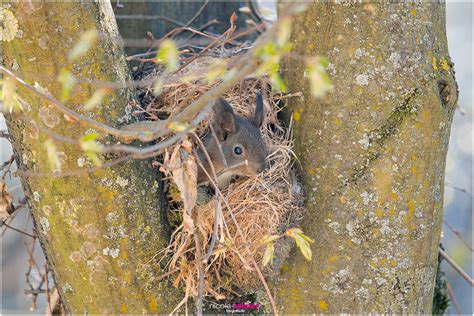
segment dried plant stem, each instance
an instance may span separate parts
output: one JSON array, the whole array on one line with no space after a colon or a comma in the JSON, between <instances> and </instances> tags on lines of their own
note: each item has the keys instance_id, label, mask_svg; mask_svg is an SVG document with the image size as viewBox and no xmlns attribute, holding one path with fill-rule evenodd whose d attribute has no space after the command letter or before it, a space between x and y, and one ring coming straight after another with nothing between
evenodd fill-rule
<instances>
[{"instance_id":1,"label":"dried plant stem","mask_svg":"<svg viewBox=\"0 0 474 316\"><path fill-rule=\"evenodd\" d=\"M218 227L218 225L220 217L221 207L221 201L219 197L216 201L215 205L214 216L213 230L211 240L208 251L206 255L203 260L203 262L207 264L208 261L211 255L217 241Z\"/></svg>"}]
</instances>

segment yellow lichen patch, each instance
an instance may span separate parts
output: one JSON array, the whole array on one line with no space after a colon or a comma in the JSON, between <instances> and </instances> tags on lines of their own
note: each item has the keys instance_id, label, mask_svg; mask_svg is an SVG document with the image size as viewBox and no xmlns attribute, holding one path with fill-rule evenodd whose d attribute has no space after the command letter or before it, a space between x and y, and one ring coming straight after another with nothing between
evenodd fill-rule
<instances>
[{"instance_id":1,"label":"yellow lichen patch","mask_svg":"<svg viewBox=\"0 0 474 316\"><path fill-rule=\"evenodd\" d=\"M6 9L2 8L0 8L0 21L3 21L0 25L0 42L4 41L8 42L14 39L18 31L18 21L14 14L10 11Z\"/></svg>"},{"instance_id":2,"label":"yellow lichen patch","mask_svg":"<svg viewBox=\"0 0 474 316\"><path fill-rule=\"evenodd\" d=\"M380 258L379 265L381 266L385 265L387 262L388 261L387 258L382 258L381 260Z\"/></svg>"},{"instance_id":3,"label":"yellow lichen patch","mask_svg":"<svg viewBox=\"0 0 474 316\"><path fill-rule=\"evenodd\" d=\"M410 14L414 17L416 17L417 13L417 11L415 7L411 10Z\"/></svg>"},{"instance_id":4,"label":"yellow lichen patch","mask_svg":"<svg viewBox=\"0 0 474 316\"><path fill-rule=\"evenodd\" d=\"M126 305L127 304L121 304L120 307L120 311L122 314L127 313L128 309Z\"/></svg>"},{"instance_id":5,"label":"yellow lichen patch","mask_svg":"<svg viewBox=\"0 0 474 316\"><path fill-rule=\"evenodd\" d=\"M321 312L327 311L328 309L328 303L324 300L319 300L319 308Z\"/></svg>"},{"instance_id":6,"label":"yellow lichen patch","mask_svg":"<svg viewBox=\"0 0 474 316\"><path fill-rule=\"evenodd\" d=\"M397 194L396 194L392 192L389 194L391 201L395 201L397 198L398 197Z\"/></svg>"},{"instance_id":7,"label":"yellow lichen patch","mask_svg":"<svg viewBox=\"0 0 474 316\"><path fill-rule=\"evenodd\" d=\"M433 56L432 59L432 67L434 70L438 70L437 61L436 57Z\"/></svg>"},{"instance_id":8,"label":"yellow lichen patch","mask_svg":"<svg viewBox=\"0 0 474 316\"><path fill-rule=\"evenodd\" d=\"M376 216L380 219L382 218L383 214L383 212L382 208L377 208L376 211Z\"/></svg>"},{"instance_id":9,"label":"yellow lichen patch","mask_svg":"<svg viewBox=\"0 0 474 316\"><path fill-rule=\"evenodd\" d=\"M296 111L293 113L293 120L296 122L300 120L300 113Z\"/></svg>"},{"instance_id":10,"label":"yellow lichen patch","mask_svg":"<svg viewBox=\"0 0 474 316\"><path fill-rule=\"evenodd\" d=\"M395 214L395 208L392 204L389 208L389 212L390 216L394 216Z\"/></svg>"},{"instance_id":11,"label":"yellow lichen patch","mask_svg":"<svg viewBox=\"0 0 474 316\"><path fill-rule=\"evenodd\" d=\"M334 256L330 256L328 260L330 263L333 263L337 261L337 258Z\"/></svg>"},{"instance_id":12,"label":"yellow lichen patch","mask_svg":"<svg viewBox=\"0 0 474 316\"><path fill-rule=\"evenodd\" d=\"M405 224L409 222L414 216L415 211L416 207L415 208L415 203L413 200L409 200L407 203L407 208L408 212L403 221ZM412 228L412 225L410 225L410 228Z\"/></svg>"},{"instance_id":13,"label":"yellow lichen patch","mask_svg":"<svg viewBox=\"0 0 474 316\"><path fill-rule=\"evenodd\" d=\"M390 263L390 264L392 267L396 267L398 265L398 261L396 259L392 259Z\"/></svg>"},{"instance_id":14,"label":"yellow lichen patch","mask_svg":"<svg viewBox=\"0 0 474 316\"><path fill-rule=\"evenodd\" d=\"M449 65L447 60L443 58L443 59L440 60L440 63L443 70L448 71L449 69Z\"/></svg>"},{"instance_id":15,"label":"yellow lichen patch","mask_svg":"<svg viewBox=\"0 0 474 316\"><path fill-rule=\"evenodd\" d=\"M358 210L357 209L356 214L358 217L363 217L364 215L364 211L362 210Z\"/></svg>"},{"instance_id":16,"label":"yellow lichen patch","mask_svg":"<svg viewBox=\"0 0 474 316\"><path fill-rule=\"evenodd\" d=\"M158 305L156 299L152 298L153 299L150 299L148 303L149 311L153 313L154 313L158 312Z\"/></svg>"}]
</instances>

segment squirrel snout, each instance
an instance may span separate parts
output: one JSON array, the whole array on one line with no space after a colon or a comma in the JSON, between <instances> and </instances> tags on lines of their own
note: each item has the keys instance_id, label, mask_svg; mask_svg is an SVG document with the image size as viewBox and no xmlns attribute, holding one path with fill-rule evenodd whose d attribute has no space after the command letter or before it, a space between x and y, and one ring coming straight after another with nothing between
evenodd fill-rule
<instances>
[{"instance_id":1,"label":"squirrel snout","mask_svg":"<svg viewBox=\"0 0 474 316\"><path fill-rule=\"evenodd\" d=\"M262 162L257 168L257 173L260 173L265 170L265 162Z\"/></svg>"}]
</instances>

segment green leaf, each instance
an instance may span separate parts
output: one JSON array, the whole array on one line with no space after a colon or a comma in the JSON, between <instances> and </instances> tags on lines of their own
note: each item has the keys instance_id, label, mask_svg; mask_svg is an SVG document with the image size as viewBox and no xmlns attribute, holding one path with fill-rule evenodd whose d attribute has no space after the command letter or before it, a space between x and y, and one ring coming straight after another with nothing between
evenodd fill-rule
<instances>
[{"instance_id":1,"label":"green leaf","mask_svg":"<svg viewBox=\"0 0 474 316\"><path fill-rule=\"evenodd\" d=\"M24 110L18 98L16 91L15 79L10 77L6 77L2 83L2 96L1 100L3 101L2 112L6 113L10 113L19 111Z\"/></svg>"},{"instance_id":2,"label":"green leaf","mask_svg":"<svg viewBox=\"0 0 474 316\"><path fill-rule=\"evenodd\" d=\"M266 235L261 239L260 244L264 244L267 243L272 242L279 239L280 238L282 237L278 235L274 235L268 236L270 235Z\"/></svg>"},{"instance_id":3,"label":"green leaf","mask_svg":"<svg viewBox=\"0 0 474 316\"><path fill-rule=\"evenodd\" d=\"M177 132L181 132L185 130L189 125L188 123L184 122L180 122L172 121L166 126L171 130Z\"/></svg>"},{"instance_id":4,"label":"green leaf","mask_svg":"<svg viewBox=\"0 0 474 316\"><path fill-rule=\"evenodd\" d=\"M76 78L72 75L73 74L66 69L67 68L62 68L59 74L57 79L59 83L61 83L62 87L61 92L61 96L60 98L61 102L66 102L69 98L71 89L73 88L76 82Z\"/></svg>"},{"instance_id":5,"label":"green leaf","mask_svg":"<svg viewBox=\"0 0 474 316\"><path fill-rule=\"evenodd\" d=\"M294 240L295 240L297 246L300 250L303 255L307 260L311 260L312 258L312 252L310 246L310 244L305 239L301 237L302 236L298 234L294 236Z\"/></svg>"},{"instance_id":6,"label":"green leaf","mask_svg":"<svg viewBox=\"0 0 474 316\"><path fill-rule=\"evenodd\" d=\"M51 171L60 171L61 169L61 163L56 147L54 143L51 139L49 139L45 141L44 145L47 152L48 160L50 167Z\"/></svg>"},{"instance_id":7,"label":"green leaf","mask_svg":"<svg viewBox=\"0 0 474 316\"><path fill-rule=\"evenodd\" d=\"M270 81L272 85L272 89L276 90L277 91L286 92L287 90L286 84L283 81L281 77L278 72L276 72L270 75Z\"/></svg>"},{"instance_id":8,"label":"green leaf","mask_svg":"<svg viewBox=\"0 0 474 316\"><path fill-rule=\"evenodd\" d=\"M86 54L89 49L94 45L98 38L98 31L94 29L91 29L81 34L79 41L73 48L69 53L68 57L71 62Z\"/></svg>"},{"instance_id":9,"label":"green leaf","mask_svg":"<svg viewBox=\"0 0 474 316\"><path fill-rule=\"evenodd\" d=\"M312 256L312 252L310 247L310 243L314 243L314 242L310 237L306 236L300 228L291 228L286 231L286 235L294 239L298 248L299 248L304 257L308 260L311 260Z\"/></svg>"},{"instance_id":10,"label":"green leaf","mask_svg":"<svg viewBox=\"0 0 474 316\"><path fill-rule=\"evenodd\" d=\"M263 263L263 266L266 266L268 263L273 261L274 253L274 244L272 243L268 243L265 250L262 263Z\"/></svg>"},{"instance_id":11,"label":"green leaf","mask_svg":"<svg viewBox=\"0 0 474 316\"><path fill-rule=\"evenodd\" d=\"M92 133L84 136L79 140L80 146L95 165L100 167L102 164L100 159L97 154L98 153L102 152L104 146L95 140L100 136L96 133Z\"/></svg>"},{"instance_id":12,"label":"green leaf","mask_svg":"<svg viewBox=\"0 0 474 316\"><path fill-rule=\"evenodd\" d=\"M110 91L110 89L106 88L98 88L85 104L83 108L87 111L90 111L96 107L97 106L101 104L104 98Z\"/></svg>"},{"instance_id":13,"label":"green leaf","mask_svg":"<svg viewBox=\"0 0 474 316\"><path fill-rule=\"evenodd\" d=\"M308 242L310 243L314 243L314 240L309 237L306 235L302 233L300 233L299 236L300 236Z\"/></svg>"},{"instance_id":14,"label":"green leaf","mask_svg":"<svg viewBox=\"0 0 474 316\"><path fill-rule=\"evenodd\" d=\"M168 39L166 39L161 42L157 56L159 59L165 63L167 72L172 72L178 69L179 63L179 52L175 44L172 40Z\"/></svg>"},{"instance_id":15,"label":"green leaf","mask_svg":"<svg viewBox=\"0 0 474 316\"><path fill-rule=\"evenodd\" d=\"M316 97L322 97L332 90L333 88L326 70L328 63L327 59L320 57L313 57L308 59L306 63L307 67L305 72L305 76L308 77L312 94Z\"/></svg>"}]
</instances>

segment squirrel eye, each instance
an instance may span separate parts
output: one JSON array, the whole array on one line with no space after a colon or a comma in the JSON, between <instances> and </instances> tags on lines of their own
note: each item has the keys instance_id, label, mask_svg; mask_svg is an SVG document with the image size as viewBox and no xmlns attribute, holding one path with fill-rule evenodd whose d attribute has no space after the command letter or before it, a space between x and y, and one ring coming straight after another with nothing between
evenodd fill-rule
<instances>
[{"instance_id":1,"label":"squirrel eye","mask_svg":"<svg viewBox=\"0 0 474 316\"><path fill-rule=\"evenodd\" d=\"M234 153L238 155L241 155L242 153L242 148L238 146L235 146L234 149Z\"/></svg>"}]
</instances>

